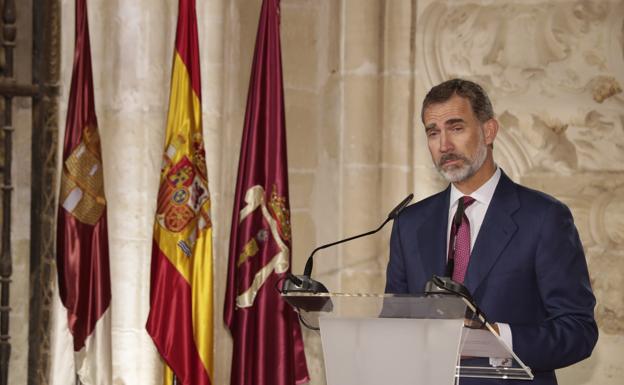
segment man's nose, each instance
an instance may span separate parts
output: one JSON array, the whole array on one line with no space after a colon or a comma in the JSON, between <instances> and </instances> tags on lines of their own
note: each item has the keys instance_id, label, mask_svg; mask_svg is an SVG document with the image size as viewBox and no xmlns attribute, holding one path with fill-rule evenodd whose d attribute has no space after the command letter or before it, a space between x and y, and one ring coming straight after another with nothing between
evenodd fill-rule
<instances>
[{"instance_id":1,"label":"man's nose","mask_svg":"<svg viewBox=\"0 0 624 385\"><path fill-rule=\"evenodd\" d=\"M449 137L446 133L442 132L439 137L440 139L440 151L441 153L445 153L449 152L453 150L453 145Z\"/></svg>"}]
</instances>

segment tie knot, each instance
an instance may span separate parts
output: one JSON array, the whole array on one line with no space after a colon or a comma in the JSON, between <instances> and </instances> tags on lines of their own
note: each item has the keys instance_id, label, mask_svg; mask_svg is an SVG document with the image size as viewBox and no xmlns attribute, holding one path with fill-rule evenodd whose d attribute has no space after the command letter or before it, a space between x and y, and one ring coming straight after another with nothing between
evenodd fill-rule
<instances>
[{"instance_id":1,"label":"tie knot","mask_svg":"<svg viewBox=\"0 0 624 385\"><path fill-rule=\"evenodd\" d=\"M463 196L462 198L464 206L464 208L466 208L470 206L471 204L475 202L475 199L469 196Z\"/></svg>"}]
</instances>

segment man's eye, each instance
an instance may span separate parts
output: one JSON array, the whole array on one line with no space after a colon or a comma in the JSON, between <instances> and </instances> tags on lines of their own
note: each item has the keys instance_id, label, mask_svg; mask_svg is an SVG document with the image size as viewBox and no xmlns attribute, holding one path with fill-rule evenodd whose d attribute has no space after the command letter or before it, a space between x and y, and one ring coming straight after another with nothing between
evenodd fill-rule
<instances>
[{"instance_id":1,"label":"man's eye","mask_svg":"<svg viewBox=\"0 0 624 385\"><path fill-rule=\"evenodd\" d=\"M431 130L429 131L427 131L427 136L430 137L436 136L438 133L437 131Z\"/></svg>"},{"instance_id":2,"label":"man's eye","mask_svg":"<svg viewBox=\"0 0 624 385\"><path fill-rule=\"evenodd\" d=\"M455 131L460 131L465 127L461 126L454 126L450 128L452 129L450 130Z\"/></svg>"}]
</instances>

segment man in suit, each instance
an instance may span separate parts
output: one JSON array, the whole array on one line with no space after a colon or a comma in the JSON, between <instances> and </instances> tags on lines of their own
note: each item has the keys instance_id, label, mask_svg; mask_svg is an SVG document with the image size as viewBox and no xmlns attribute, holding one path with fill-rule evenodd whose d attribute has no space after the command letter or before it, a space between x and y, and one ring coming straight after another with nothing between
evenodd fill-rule
<instances>
[{"instance_id":1,"label":"man in suit","mask_svg":"<svg viewBox=\"0 0 624 385\"><path fill-rule=\"evenodd\" d=\"M386 293L419 294L433 275L450 275L469 290L477 304L494 324L494 328L535 375L534 384L557 384L554 370L583 360L590 355L597 340L598 332L593 313L595 303L583 250L570 210L555 198L519 185L510 180L493 160L493 145L499 126L488 97L480 86L469 81L454 78L431 89L424 101L421 115L432 159L437 169L450 184L445 190L406 208L393 223L386 287ZM528 382L478 379L462 379L459 384L507 384ZM455 213L461 204L464 214Z\"/></svg>"}]
</instances>

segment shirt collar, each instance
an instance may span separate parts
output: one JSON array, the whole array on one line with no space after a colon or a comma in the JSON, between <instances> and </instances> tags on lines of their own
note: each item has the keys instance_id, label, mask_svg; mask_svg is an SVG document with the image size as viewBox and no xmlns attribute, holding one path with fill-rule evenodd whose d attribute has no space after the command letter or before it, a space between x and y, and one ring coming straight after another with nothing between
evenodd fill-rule
<instances>
[{"instance_id":1,"label":"shirt collar","mask_svg":"<svg viewBox=\"0 0 624 385\"><path fill-rule=\"evenodd\" d=\"M476 190L469 195L477 201L477 202L482 203L488 206L492 198L499 180L500 180L501 172L499 167L496 167L496 170L489 180ZM464 194L451 183L450 202L450 206L451 208L457 204L457 202Z\"/></svg>"}]
</instances>

